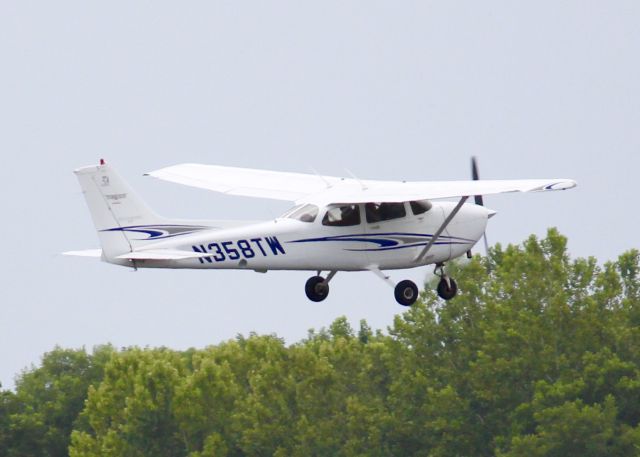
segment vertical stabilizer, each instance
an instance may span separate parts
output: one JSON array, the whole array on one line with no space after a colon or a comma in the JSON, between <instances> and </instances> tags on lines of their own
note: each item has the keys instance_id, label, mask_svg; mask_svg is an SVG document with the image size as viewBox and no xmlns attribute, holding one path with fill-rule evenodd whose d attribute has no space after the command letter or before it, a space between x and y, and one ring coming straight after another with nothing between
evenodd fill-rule
<instances>
[{"instance_id":1,"label":"vertical stabilizer","mask_svg":"<svg viewBox=\"0 0 640 457\"><path fill-rule=\"evenodd\" d=\"M98 232L103 254L107 261L119 255L133 251L135 246L135 240L131 239L128 231L122 229L159 223L163 220L153 212L115 171L101 159L100 165L84 167L74 171L79 181L95 226Z\"/></svg>"}]
</instances>

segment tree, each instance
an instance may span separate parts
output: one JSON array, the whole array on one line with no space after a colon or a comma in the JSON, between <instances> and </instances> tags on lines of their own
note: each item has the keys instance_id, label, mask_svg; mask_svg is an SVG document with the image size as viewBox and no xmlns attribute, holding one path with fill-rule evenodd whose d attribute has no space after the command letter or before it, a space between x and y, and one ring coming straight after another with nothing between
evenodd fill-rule
<instances>
[{"instance_id":1,"label":"tree","mask_svg":"<svg viewBox=\"0 0 640 457\"><path fill-rule=\"evenodd\" d=\"M51 457L66 456L72 430L76 424L77 415L82 411L89 386L98 383L102 376L102 370L112 351L111 346L102 346L94 349L93 354L88 354L84 349L74 350L56 348L43 356L41 366L24 371L16 380L16 395L6 392L2 393L3 405L9 412L4 418L4 433L7 444L5 450L7 456L47 456Z\"/></svg>"},{"instance_id":2,"label":"tree","mask_svg":"<svg viewBox=\"0 0 640 457\"><path fill-rule=\"evenodd\" d=\"M179 353L165 349L147 350L132 348L113 355L105 370L103 379L99 386L90 388L85 408L81 417L88 424L87 428L73 431L70 456L122 456L126 455L173 456L183 455L184 447L172 408L177 386L186 371L186 363Z\"/></svg>"},{"instance_id":3,"label":"tree","mask_svg":"<svg viewBox=\"0 0 640 457\"><path fill-rule=\"evenodd\" d=\"M495 246L486 257L476 257L467 263L449 265L462 291L454 300L444 302L428 287L413 307L397 317L387 334L372 331L364 320L356 332L345 318L337 318L328 328L309 332L307 339L288 346L274 335L242 337L200 350L128 349L87 354L57 349L44 357L42 367L23 372L16 393L4 392L0 395L0 444L8 456L62 455L72 427L70 455L74 457L111 456L377 456L396 455L419 456L509 456L636 455L640 448L640 252L623 253L616 261L599 265L594 258L572 260L567 252L567 240L552 228L543 240L532 236L519 246Z\"/></svg>"},{"instance_id":4,"label":"tree","mask_svg":"<svg viewBox=\"0 0 640 457\"><path fill-rule=\"evenodd\" d=\"M17 405L14 393L10 391L0 390L0 449L9 450L13 445L14 438L11 433L11 415L16 413Z\"/></svg>"},{"instance_id":5,"label":"tree","mask_svg":"<svg viewBox=\"0 0 640 457\"><path fill-rule=\"evenodd\" d=\"M638 290L638 252L632 251L599 268L594 259L570 259L566 250L566 239L552 229L543 241L531 236L522 246L494 247L487 258L474 258L468 265L451 267L462 291L457 299L442 303L429 289L424 295L424 303L397 317L392 330L397 366L389 369L395 374L390 400L400 419L395 429L403 431L396 436L398 453L420 455L421 449L428 455L493 455L497 452L516 455L539 434L546 437L574 412L583 431L606 442L619 442L617 449L633 449L637 426L635 390L636 370L639 365L637 318ZM543 407L532 401L544 382L555 384L586 375L598 364L591 363L592 357L609 358L616 368L608 371L608 382L599 384L598 395L592 390L580 390L571 398L557 398ZM571 433L552 435L556 441L553 449L571 449ZM550 449L548 441L538 449ZM603 449L592 443L588 449Z\"/></svg>"}]
</instances>

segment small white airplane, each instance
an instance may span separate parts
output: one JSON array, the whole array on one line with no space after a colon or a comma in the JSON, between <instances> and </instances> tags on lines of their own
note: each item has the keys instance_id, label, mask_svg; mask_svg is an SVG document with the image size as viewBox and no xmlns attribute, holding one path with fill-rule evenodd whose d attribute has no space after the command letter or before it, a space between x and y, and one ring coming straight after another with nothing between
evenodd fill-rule
<instances>
[{"instance_id":1,"label":"small white airplane","mask_svg":"<svg viewBox=\"0 0 640 457\"><path fill-rule=\"evenodd\" d=\"M436 292L446 301L457 294L457 283L444 272L445 262L466 254L471 256L471 249L484 234L488 219L496 213L483 206L482 195L512 192L537 192L571 189L577 184L571 179L508 180L478 180L476 161L472 159L472 181L420 182L389 182L197 164L181 164L146 173L159 179L227 194L292 201L296 205L277 219L264 222L212 221L189 221L164 219L151 211L114 170L101 159L99 165L75 169L103 249L68 252L64 254L99 257L109 263L136 268L241 269L263 272L270 270L302 270L318 272L306 282L305 291L308 298L316 302L324 300L329 292L329 283L338 271L371 271L394 287L396 300L402 305L411 306L420 295L417 286L410 279L394 283L384 271L435 264L435 272L440 278ZM457 197L457 202L437 202L433 200ZM470 196L475 196L475 204L466 203Z\"/></svg>"}]
</instances>

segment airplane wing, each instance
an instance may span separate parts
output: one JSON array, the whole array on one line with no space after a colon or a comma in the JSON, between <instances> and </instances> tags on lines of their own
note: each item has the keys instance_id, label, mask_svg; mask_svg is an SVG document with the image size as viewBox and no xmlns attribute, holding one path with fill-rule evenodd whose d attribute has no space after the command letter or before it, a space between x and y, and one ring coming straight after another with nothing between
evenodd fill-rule
<instances>
[{"instance_id":1,"label":"airplane wing","mask_svg":"<svg viewBox=\"0 0 640 457\"><path fill-rule=\"evenodd\" d=\"M361 203L374 201L397 202L426 199L436 199L515 192L537 192L569 189L576 186L576 182L570 179L487 180L465 181L398 182L392 181L363 180L297 173L282 172L198 164L180 164L145 174L167 181L210 190L226 194L301 202L312 200L328 203Z\"/></svg>"},{"instance_id":2,"label":"airplane wing","mask_svg":"<svg viewBox=\"0 0 640 457\"><path fill-rule=\"evenodd\" d=\"M454 198L466 196L483 195L518 192L540 192L571 189L576 186L576 182L570 179L526 179L522 180L494 180L460 181L405 182L392 182L372 181L369 188L346 196L346 203L363 203L369 201L399 202L426 199L435 199ZM339 199L335 201L344 202Z\"/></svg>"},{"instance_id":3,"label":"airplane wing","mask_svg":"<svg viewBox=\"0 0 640 457\"><path fill-rule=\"evenodd\" d=\"M186 163L168 167L147 173L145 175L176 183L232 195L266 198L290 201L296 201L304 198L309 195L320 192L341 181L341 178L318 176L306 174L209 165L191 164Z\"/></svg>"}]
</instances>

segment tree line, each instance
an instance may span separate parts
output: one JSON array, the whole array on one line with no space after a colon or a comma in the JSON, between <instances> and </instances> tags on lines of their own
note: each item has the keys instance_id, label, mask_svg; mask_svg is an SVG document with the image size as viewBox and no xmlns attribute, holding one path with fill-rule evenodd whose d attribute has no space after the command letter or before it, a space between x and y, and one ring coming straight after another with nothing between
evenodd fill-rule
<instances>
[{"instance_id":1,"label":"tree line","mask_svg":"<svg viewBox=\"0 0 640 457\"><path fill-rule=\"evenodd\" d=\"M569 258L566 238L551 228L543 240L532 236L520 245L494 246L487 257L474 257L468 264L449 266L462 292L454 299L444 303L427 286L418 303L396 318L385 332L372 330L363 320L355 330L344 317L336 319L328 328L310 332L304 340L287 346L278 336L253 334L202 349L134 348L96 347L91 351L56 348L43 356L40 366L27 369L17 377L15 391L0 391L0 456L102 456L503 456L626 456L640 453L640 252L632 250L601 266L594 258Z\"/></svg>"}]
</instances>

